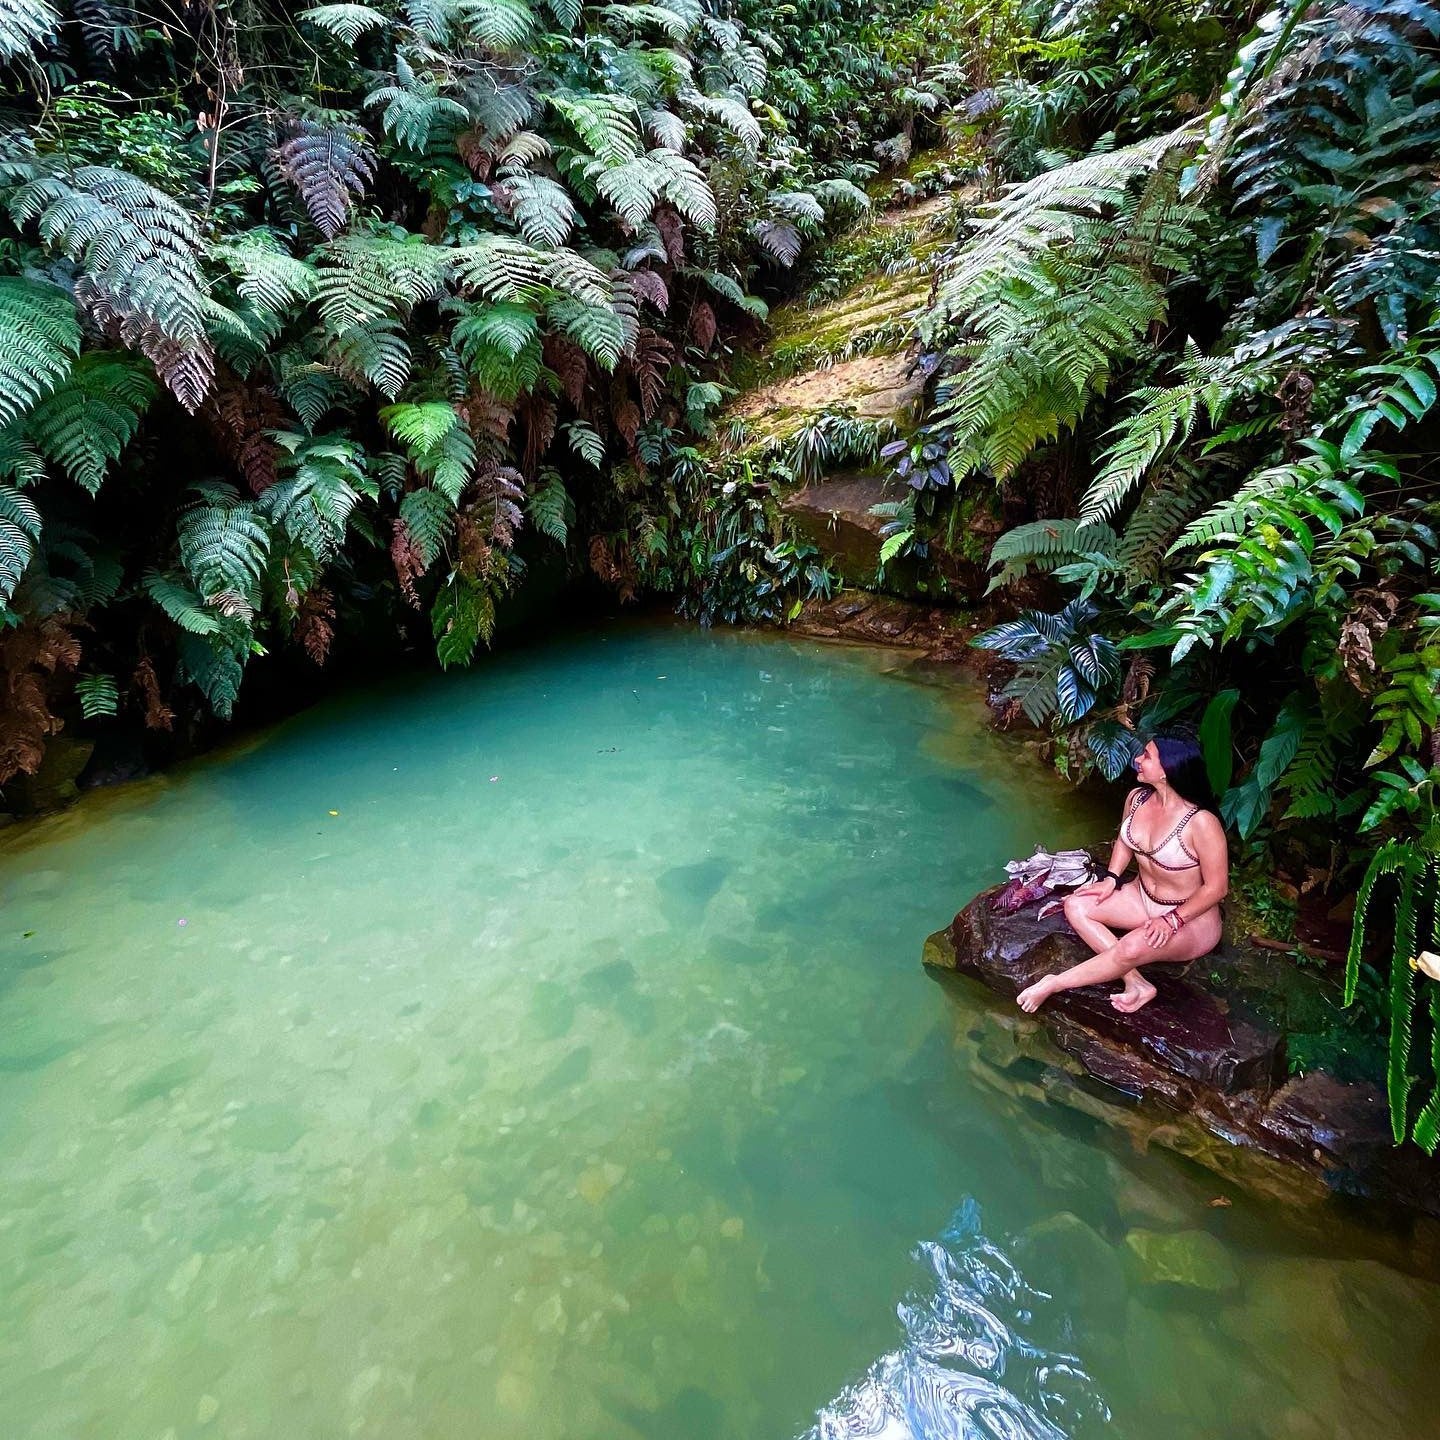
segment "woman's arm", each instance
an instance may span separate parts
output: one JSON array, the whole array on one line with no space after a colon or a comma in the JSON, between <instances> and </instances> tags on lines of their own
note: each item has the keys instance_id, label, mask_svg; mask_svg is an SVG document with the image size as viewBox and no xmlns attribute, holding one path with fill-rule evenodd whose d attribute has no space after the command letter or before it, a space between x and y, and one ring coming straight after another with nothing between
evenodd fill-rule
<instances>
[{"instance_id":1,"label":"woman's arm","mask_svg":"<svg viewBox=\"0 0 1440 1440\"><path fill-rule=\"evenodd\" d=\"M1133 852L1121 837L1123 832L1124 816L1129 813L1136 790L1132 790L1126 798L1122 812L1122 822L1113 845L1107 868L1114 877L1123 877L1133 858ZM1103 874L1099 879L1080 888L1076 893L1082 896L1092 896L1096 898L1105 898L1119 888L1120 879L1116 878L1113 882ZM1109 890L1103 888L1108 884Z\"/></svg>"},{"instance_id":2,"label":"woman's arm","mask_svg":"<svg viewBox=\"0 0 1440 1440\"><path fill-rule=\"evenodd\" d=\"M1127 794L1122 810L1122 818L1107 867L1115 876L1123 876L1134 858L1134 852L1123 839L1125 817L1129 815L1140 790L1137 786Z\"/></svg>"},{"instance_id":3,"label":"woman's arm","mask_svg":"<svg viewBox=\"0 0 1440 1440\"><path fill-rule=\"evenodd\" d=\"M1186 924L1217 906L1229 892L1228 846L1223 826L1216 815L1206 811L1199 811L1189 824L1187 837L1201 868L1202 885L1173 912Z\"/></svg>"}]
</instances>

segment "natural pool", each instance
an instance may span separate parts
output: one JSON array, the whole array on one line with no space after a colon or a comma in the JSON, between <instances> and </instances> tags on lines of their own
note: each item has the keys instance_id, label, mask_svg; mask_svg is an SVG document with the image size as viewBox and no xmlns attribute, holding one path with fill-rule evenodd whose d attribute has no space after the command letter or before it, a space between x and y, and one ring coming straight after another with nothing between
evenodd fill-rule
<instances>
[{"instance_id":1,"label":"natural pool","mask_svg":"<svg viewBox=\"0 0 1440 1440\"><path fill-rule=\"evenodd\" d=\"M1002 1437L1421 1437L1440 1434L1440 1288L1368 1260L1365 1229L1336 1222L1325 1244L1304 1243L1266 1212L1173 1158L1135 1156L1108 1130L979 1085L956 1041L958 999L921 973L921 940L1010 856L1086 837L1096 821L982 726L978 706L883 673L879 656L772 638L631 625L488 659L469 675L411 681L330 703L206 763L105 796L5 838L0 872L0 1402L5 1440L314 1440L355 1436L386 1440L754 1440L806 1433ZM1132 1230L1185 1234L1204 1288L1147 1284L1127 1258Z\"/></svg>"}]
</instances>

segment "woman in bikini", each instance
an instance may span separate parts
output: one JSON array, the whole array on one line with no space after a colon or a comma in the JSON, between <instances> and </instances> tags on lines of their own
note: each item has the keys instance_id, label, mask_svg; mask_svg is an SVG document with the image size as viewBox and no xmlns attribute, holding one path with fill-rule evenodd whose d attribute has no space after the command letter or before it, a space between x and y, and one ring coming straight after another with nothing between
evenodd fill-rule
<instances>
[{"instance_id":1,"label":"woman in bikini","mask_svg":"<svg viewBox=\"0 0 1440 1440\"><path fill-rule=\"evenodd\" d=\"M1140 783L1127 797L1123 821L1106 870L1098 880L1075 891L1064 901L1064 912L1072 927L1096 953L1095 958L1032 984L1017 996L1020 1008L1031 1013L1057 992L1117 980L1125 982L1110 1003L1125 1014L1137 1011L1155 997L1155 987L1141 975L1140 966L1157 962L1185 963L1213 951L1221 937L1220 903L1228 892L1228 848L1222 824L1210 808L1210 790L1199 746L1187 737L1159 736L1146 745L1133 763ZM1121 885L1121 879L1134 857L1139 875L1133 883Z\"/></svg>"}]
</instances>

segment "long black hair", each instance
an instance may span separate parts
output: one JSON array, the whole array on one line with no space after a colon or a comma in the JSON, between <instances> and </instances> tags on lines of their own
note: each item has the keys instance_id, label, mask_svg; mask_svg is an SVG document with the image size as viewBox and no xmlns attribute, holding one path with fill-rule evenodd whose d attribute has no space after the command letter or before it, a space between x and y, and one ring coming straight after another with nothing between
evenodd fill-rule
<instances>
[{"instance_id":1,"label":"long black hair","mask_svg":"<svg viewBox=\"0 0 1440 1440\"><path fill-rule=\"evenodd\" d=\"M1169 786L1183 799L1205 810L1215 810L1217 803L1210 782L1201 746L1193 735L1178 731L1157 733L1152 737Z\"/></svg>"}]
</instances>

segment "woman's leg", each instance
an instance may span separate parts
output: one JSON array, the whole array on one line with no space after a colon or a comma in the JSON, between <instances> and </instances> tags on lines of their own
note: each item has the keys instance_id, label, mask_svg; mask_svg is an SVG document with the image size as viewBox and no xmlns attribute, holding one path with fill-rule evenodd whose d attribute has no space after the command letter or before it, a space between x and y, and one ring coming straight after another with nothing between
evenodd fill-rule
<instances>
[{"instance_id":1,"label":"woman's leg","mask_svg":"<svg viewBox=\"0 0 1440 1440\"><path fill-rule=\"evenodd\" d=\"M1142 965L1158 962L1182 963L1206 954L1215 947L1220 937L1220 916L1217 908L1195 919L1161 946L1153 948L1146 942L1142 928L1132 929L1107 951L1058 975L1044 977L1021 992L1016 999L1023 1010L1032 1013L1050 997L1059 992L1123 978ZM1142 981L1150 993L1128 1008L1137 1009L1153 997L1153 987Z\"/></svg>"},{"instance_id":2,"label":"woman's leg","mask_svg":"<svg viewBox=\"0 0 1440 1440\"><path fill-rule=\"evenodd\" d=\"M1072 893L1064 902L1064 913L1071 926L1098 956L1117 945L1118 936L1108 927L1112 925L1125 932L1142 926L1162 908L1148 904L1140 884L1133 882L1117 889L1102 901ZM1140 974L1139 970L1133 968L1123 975L1124 990L1111 1001L1119 1009L1127 1013L1139 1008L1154 997L1155 990Z\"/></svg>"},{"instance_id":3,"label":"woman's leg","mask_svg":"<svg viewBox=\"0 0 1440 1440\"><path fill-rule=\"evenodd\" d=\"M1063 911L1069 924L1096 954L1104 953L1117 943L1118 935L1109 926L1124 932L1143 925L1148 917L1140 887L1132 883L1117 889L1103 900L1072 893L1063 901Z\"/></svg>"}]
</instances>

